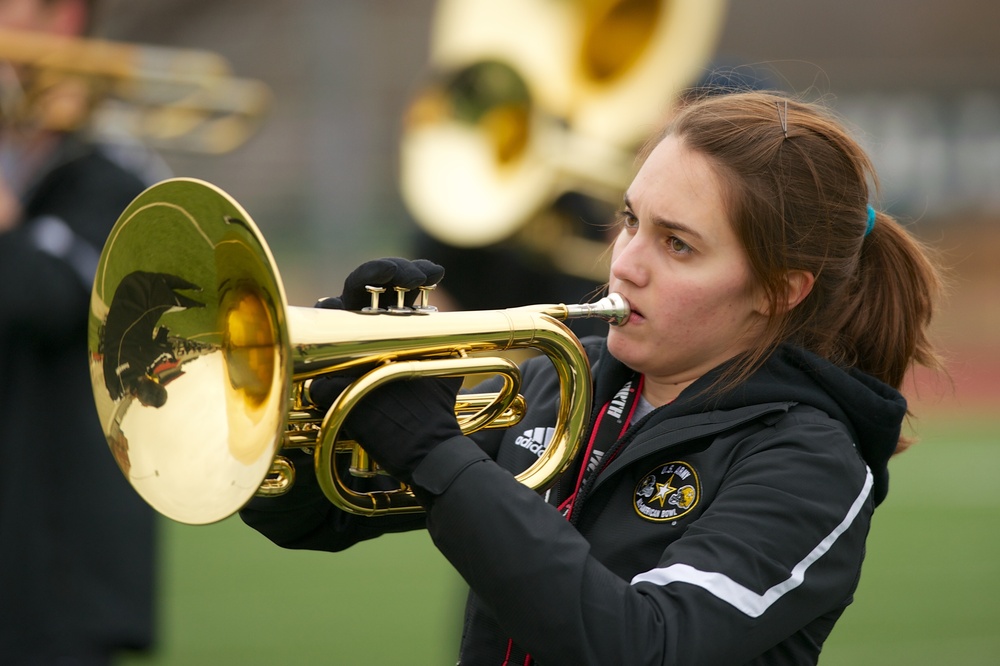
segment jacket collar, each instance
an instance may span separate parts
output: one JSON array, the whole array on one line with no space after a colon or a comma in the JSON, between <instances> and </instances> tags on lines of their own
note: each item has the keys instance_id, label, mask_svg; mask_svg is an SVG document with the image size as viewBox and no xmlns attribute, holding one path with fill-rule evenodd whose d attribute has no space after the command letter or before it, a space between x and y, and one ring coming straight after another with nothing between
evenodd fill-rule
<instances>
[{"instance_id":1,"label":"jacket collar","mask_svg":"<svg viewBox=\"0 0 1000 666\"><path fill-rule=\"evenodd\" d=\"M669 410L662 408L655 410L631 426L623 437L626 441L624 449L597 478L595 488L618 471L635 461L679 444L703 438L709 438L756 421L773 422L788 412L795 402L790 401L747 406L732 410L699 412L671 418ZM658 426L667 420L671 421L668 429Z\"/></svg>"},{"instance_id":2,"label":"jacket collar","mask_svg":"<svg viewBox=\"0 0 1000 666\"><path fill-rule=\"evenodd\" d=\"M777 348L765 364L739 386L720 395L707 390L725 368L725 364L704 375L683 391L675 401L654 411L647 418L674 419L671 427L687 418L717 412L730 412L776 404L805 404L821 410L847 427L875 479L874 495L877 504L883 500L888 490L888 461L895 450L906 411L906 401L898 391L855 369L844 369L808 351L790 344L783 344ZM596 351L594 404L597 409L606 403L633 372L609 353L605 340Z\"/></svg>"}]
</instances>

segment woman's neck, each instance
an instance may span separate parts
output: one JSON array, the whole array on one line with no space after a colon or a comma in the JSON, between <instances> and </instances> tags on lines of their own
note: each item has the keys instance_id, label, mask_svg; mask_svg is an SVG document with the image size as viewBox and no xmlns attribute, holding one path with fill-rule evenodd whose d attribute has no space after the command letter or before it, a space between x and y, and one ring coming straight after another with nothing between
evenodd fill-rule
<instances>
[{"instance_id":1,"label":"woman's neck","mask_svg":"<svg viewBox=\"0 0 1000 666\"><path fill-rule=\"evenodd\" d=\"M671 402L686 388L696 380L691 380L675 383L657 380L657 379L646 374L643 384L642 397L650 403L654 408L662 406Z\"/></svg>"}]
</instances>

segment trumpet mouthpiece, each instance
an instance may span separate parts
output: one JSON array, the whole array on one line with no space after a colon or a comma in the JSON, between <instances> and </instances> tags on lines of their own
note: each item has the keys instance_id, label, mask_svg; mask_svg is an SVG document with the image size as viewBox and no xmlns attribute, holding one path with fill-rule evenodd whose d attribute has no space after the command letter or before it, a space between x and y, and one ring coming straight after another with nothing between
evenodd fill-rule
<instances>
[{"instance_id":1,"label":"trumpet mouthpiece","mask_svg":"<svg viewBox=\"0 0 1000 666\"><path fill-rule=\"evenodd\" d=\"M631 311L627 300L621 295L617 293L610 293L609 295L594 303L567 305L567 318L582 318L595 317L603 319L616 326L623 325L627 320Z\"/></svg>"}]
</instances>

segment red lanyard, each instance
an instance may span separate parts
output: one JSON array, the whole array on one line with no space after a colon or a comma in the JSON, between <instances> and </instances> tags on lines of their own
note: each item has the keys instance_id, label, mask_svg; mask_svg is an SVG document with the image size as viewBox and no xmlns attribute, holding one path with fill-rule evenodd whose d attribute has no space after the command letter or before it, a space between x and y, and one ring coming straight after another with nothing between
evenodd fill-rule
<instances>
[{"instance_id":1,"label":"red lanyard","mask_svg":"<svg viewBox=\"0 0 1000 666\"><path fill-rule=\"evenodd\" d=\"M571 516L574 502L585 483L594 477L599 470L611 462L611 459L603 460L605 453L624 435L630 424L642 391L643 375L637 374L630 379L600 411L590 437L583 459L574 490L558 508L568 520Z\"/></svg>"}]
</instances>

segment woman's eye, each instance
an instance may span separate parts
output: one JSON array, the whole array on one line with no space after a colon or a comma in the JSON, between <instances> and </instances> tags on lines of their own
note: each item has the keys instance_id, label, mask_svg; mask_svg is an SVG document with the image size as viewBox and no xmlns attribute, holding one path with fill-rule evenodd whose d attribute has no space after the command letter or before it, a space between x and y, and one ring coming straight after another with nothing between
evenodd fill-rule
<instances>
[{"instance_id":1,"label":"woman's eye","mask_svg":"<svg viewBox=\"0 0 1000 666\"><path fill-rule=\"evenodd\" d=\"M637 228L639 223L637 218L629 211L621 211L619 214L622 224L625 228L632 229Z\"/></svg>"},{"instance_id":2,"label":"woman's eye","mask_svg":"<svg viewBox=\"0 0 1000 666\"><path fill-rule=\"evenodd\" d=\"M691 251L691 247L683 241L675 236L671 236L668 240L669 249L674 252L684 254Z\"/></svg>"}]
</instances>

